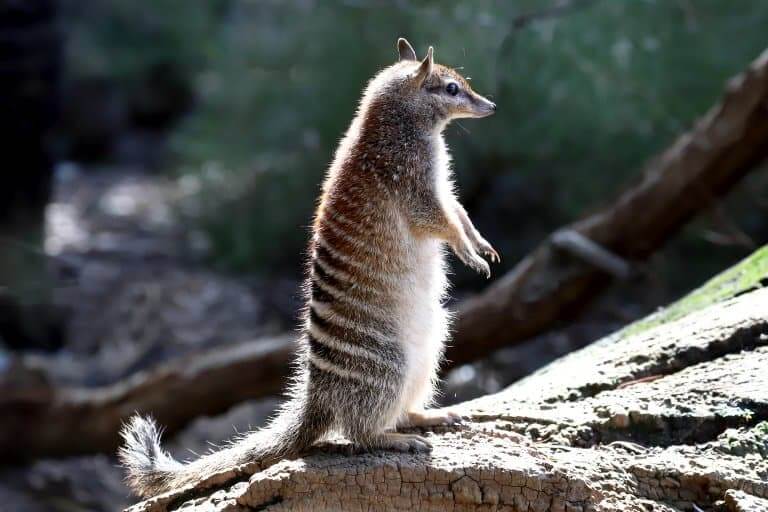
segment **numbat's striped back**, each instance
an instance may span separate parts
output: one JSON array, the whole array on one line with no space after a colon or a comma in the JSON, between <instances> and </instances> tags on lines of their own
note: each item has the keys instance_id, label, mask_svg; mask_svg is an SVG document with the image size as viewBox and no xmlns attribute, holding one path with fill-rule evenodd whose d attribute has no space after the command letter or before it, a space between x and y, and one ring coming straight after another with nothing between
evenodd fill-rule
<instances>
[{"instance_id":1,"label":"numbat's striped back","mask_svg":"<svg viewBox=\"0 0 768 512\"><path fill-rule=\"evenodd\" d=\"M398 43L400 62L380 72L368 85L357 114L340 145L326 177L313 228L307 284L307 305L295 378L289 390L290 399L267 427L250 433L223 450L180 465L159 447L159 432L151 420L135 416L123 431L125 443L120 452L131 487L144 497L207 478L219 481L222 474L239 475L232 467L259 460L261 468L280 458L296 456L334 430L361 447L403 450L429 450L429 440L417 435L391 432L397 425L433 425L457 420L450 412L425 410L434 395L437 370L447 334L448 316L441 303L446 286L443 247L448 245L464 263L489 276L489 267L483 256L494 260L499 256L474 227L455 196L450 177L450 160L441 132L454 117L482 117L495 111L495 104L476 94L456 71L434 63L431 47L424 61L418 62L413 48L402 38Z\"/></svg>"},{"instance_id":2,"label":"numbat's striped back","mask_svg":"<svg viewBox=\"0 0 768 512\"><path fill-rule=\"evenodd\" d=\"M355 197L342 197L328 194L320 209L311 246L310 292L306 333L309 364L320 371L374 385L380 385L388 380L391 373L400 374L403 364L403 355L398 343L398 298L396 292L404 270L395 252L400 244L392 230L383 228L394 220L392 216L372 211L374 207L370 199L358 204Z\"/></svg>"}]
</instances>

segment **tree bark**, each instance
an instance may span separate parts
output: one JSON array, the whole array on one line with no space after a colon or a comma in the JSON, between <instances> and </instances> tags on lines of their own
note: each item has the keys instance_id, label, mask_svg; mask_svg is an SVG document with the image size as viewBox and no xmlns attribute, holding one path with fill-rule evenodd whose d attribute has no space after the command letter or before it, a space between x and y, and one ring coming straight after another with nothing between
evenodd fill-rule
<instances>
[{"instance_id":1,"label":"tree bark","mask_svg":"<svg viewBox=\"0 0 768 512\"><path fill-rule=\"evenodd\" d=\"M211 477L201 484L171 492L134 505L130 512L285 510L313 510L593 511L766 510L768 486L768 288L760 286L768 275L768 248L672 307L563 358L502 392L455 406L465 419L462 425L421 430L435 445L431 454L407 454L387 452L343 454L343 443L321 446L300 460L286 460L265 468L254 463Z\"/></svg>"}]
</instances>

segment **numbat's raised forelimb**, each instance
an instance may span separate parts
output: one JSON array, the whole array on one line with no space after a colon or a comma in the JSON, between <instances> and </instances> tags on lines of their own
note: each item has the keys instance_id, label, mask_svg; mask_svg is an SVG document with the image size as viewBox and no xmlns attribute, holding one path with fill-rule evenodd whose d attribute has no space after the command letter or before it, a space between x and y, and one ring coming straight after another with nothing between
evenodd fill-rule
<instances>
[{"instance_id":1,"label":"numbat's raised forelimb","mask_svg":"<svg viewBox=\"0 0 768 512\"><path fill-rule=\"evenodd\" d=\"M160 448L158 430L151 420L136 416L124 427L120 457L128 472L128 484L140 495L149 496L201 480L248 462L268 462L298 455L332 431L343 435L357 445L367 449L430 450L430 443L422 436L393 432L397 426L432 425L456 421L456 415L425 409L431 402L448 327L448 316L442 305L446 284L443 248L446 243L464 263L489 277L488 259L498 261L498 254L477 231L453 192L449 155L441 132L453 118L487 116L495 112L496 105L473 91L465 79L454 70L434 63L432 47L420 62L408 41L398 40L399 62L381 71L368 85L356 116L339 147L325 179L311 242L311 266L307 287L308 303L299 352L299 368L287 402L267 427L243 436L226 448L182 465Z\"/></svg>"}]
</instances>

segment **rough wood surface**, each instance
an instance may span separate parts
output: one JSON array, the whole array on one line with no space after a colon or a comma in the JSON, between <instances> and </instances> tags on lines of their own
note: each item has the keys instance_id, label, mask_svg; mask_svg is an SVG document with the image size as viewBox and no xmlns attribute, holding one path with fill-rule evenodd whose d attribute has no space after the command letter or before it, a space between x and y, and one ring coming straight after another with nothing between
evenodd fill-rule
<instances>
[{"instance_id":1,"label":"rough wood surface","mask_svg":"<svg viewBox=\"0 0 768 512\"><path fill-rule=\"evenodd\" d=\"M728 490L725 495L725 501L726 509L730 512L765 512L768 508L768 500L759 498L737 490Z\"/></svg>"},{"instance_id":2,"label":"rough wood surface","mask_svg":"<svg viewBox=\"0 0 768 512\"><path fill-rule=\"evenodd\" d=\"M437 428L427 432L435 446L431 454L364 453L344 454L343 444L320 447L302 459L280 462L264 469L254 465L212 477L202 485L169 493L135 505L130 512L187 511L308 510L596 511L763 510L768 494L768 288L742 290L737 296L682 315L662 313L570 355L505 390L458 406L466 421L461 426ZM729 280L740 277L727 272Z\"/></svg>"}]
</instances>

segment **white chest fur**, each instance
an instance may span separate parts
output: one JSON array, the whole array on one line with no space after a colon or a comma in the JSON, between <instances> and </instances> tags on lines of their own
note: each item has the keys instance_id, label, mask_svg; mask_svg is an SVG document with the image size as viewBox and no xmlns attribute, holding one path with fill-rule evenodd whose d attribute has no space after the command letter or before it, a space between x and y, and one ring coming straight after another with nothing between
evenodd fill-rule
<instances>
[{"instance_id":1,"label":"white chest fur","mask_svg":"<svg viewBox=\"0 0 768 512\"><path fill-rule=\"evenodd\" d=\"M415 238L408 233L407 268L412 269L400 290L400 306L399 310L400 339L406 358L406 380L402 398L402 412L422 410L432 400L437 380L437 370L443 351L444 343L448 333L448 314L442 305L447 283L443 242L434 238ZM441 136L437 136L434 141L433 170L435 192L441 204L447 204L453 197L453 189L450 179L450 158Z\"/></svg>"},{"instance_id":2,"label":"white chest fur","mask_svg":"<svg viewBox=\"0 0 768 512\"><path fill-rule=\"evenodd\" d=\"M437 375L437 370L448 328L447 313L441 304L447 282L445 273L442 243L434 239L414 240L412 258L414 271L401 291L400 320L399 339L406 358L406 379L402 398L403 412L420 410L429 404L433 396Z\"/></svg>"}]
</instances>

